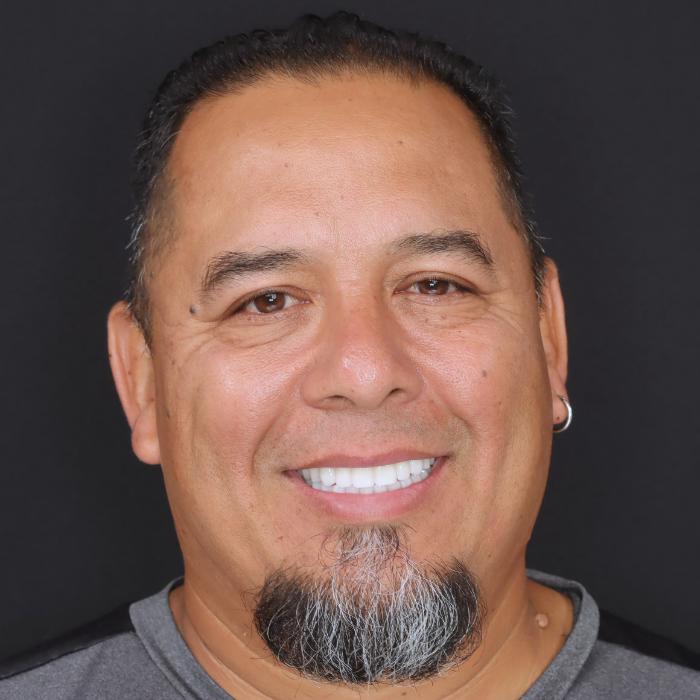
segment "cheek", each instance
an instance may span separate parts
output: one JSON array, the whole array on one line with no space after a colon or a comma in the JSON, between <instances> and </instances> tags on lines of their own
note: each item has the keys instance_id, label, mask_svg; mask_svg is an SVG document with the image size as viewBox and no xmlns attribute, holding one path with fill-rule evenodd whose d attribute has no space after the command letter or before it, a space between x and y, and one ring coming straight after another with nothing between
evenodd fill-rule
<instances>
[{"instance_id":1,"label":"cheek","mask_svg":"<svg viewBox=\"0 0 700 700\"><path fill-rule=\"evenodd\" d=\"M473 438L495 446L501 445L516 437L520 425L539 423L548 405L547 376L542 351L535 332L530 332L497 319L484 318L472 323L468 327L430 339L423 338L416 346L421 348L421 364L425 369L428 382L450 409L452 414L462 419L471 429Z\"/></svg>"},{"instance_id":2,"label":"cheek","mask_svg":"<svg viewBox=\"0 0 700 700\"><path fill-rule=\"evenodd\" d=\"M210 339L179 356L176 361L163 362L160 386L164 388L159 397L159 433L164 471L172 497L189 504L183 511L209 509L224 519L249 511L254 497L255 480L261 476L255 472L254 458L256 450L280 409L280 400L289 372L285 370L285 360L274 352L249 354L234 351L227 342Z\"/></svg>"},{"instance_id":3,"label":"cheek","mask_svg":"<svg viewBox=\"0 0 700 700\"><path fill-rule=\"evenodd\" d=\"M163 464L168 494L182 546L191 554L201 550L215 553L218 561L229 561L232 557L240 562L260 551L260 541L273 538L275 521L274 492L270 490L270 468L259 464L256 457L287 403L288 382L298 369L278 353L256 352L254 357L235 352L225 342L211 341L188 355L179 370L171 366L171 374L163 379L170 390L165 405L170 416L162 430L161 440L166 446ZM271 488L278 488L273 478ZM261 499L261 494L273 496Z\"/></svg>"},{"instance_id":4,"label":"cheek","mask_svg":"<svg viewBox=\"0 0 700 700\"><path fill-rule=\"evenodd\" d=\"M459 331L442 337L424 350L422 364L426 372L426 380L447 414L456 417L462 425L462 436L455 476L460 483L456 488L461 494L463 526L460 530L464 549L474 558L481 553L490 564L505 552L514 552L517 543L525 544L540 502L545 482L550 435L545 431L549 398L546 369L537 336L495 319L483 319Z\"/></svg>"},{"instance_id":5,"label":"cheek","mask_svg":"<svg viewBox=\"0 0 700 700\"><path fill-rule=\"evenodd\" d=\"M232 472L246 481L257 476L248 472L254 467L255 451L285 406L286 387L295 370L292 359L272 350L268 353L258 351L249 354L232 352L224 343L216 343L199 355L191 370L197 382L192 388L189 401L192 411L190 431L193 448L196 452L194 462L200 467L222 472L222 478L230 478Z\"/></svg>"}]
</instances>

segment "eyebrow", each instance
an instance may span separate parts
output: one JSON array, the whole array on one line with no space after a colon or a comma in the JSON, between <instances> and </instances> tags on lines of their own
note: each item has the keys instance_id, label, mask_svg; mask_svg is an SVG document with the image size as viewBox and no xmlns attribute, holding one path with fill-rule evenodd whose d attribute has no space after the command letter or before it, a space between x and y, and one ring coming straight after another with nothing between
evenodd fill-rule
<instances>
[{"instance_id":1,"label":"eyebrow","mask_svg":"<svg viewBox=\"0 0 700 700\"><path fill-rule=\"evenodd\" d=\"M201 295L205 297L211 294L218 288L227 283L234 282L258 272L282 270L311 263L313 259L301 250L292 248L254 252L227 251L212 258L207 265L201 286Z\"/></svg>"},{"instance_id":2,"label":"eyebrow","mask_svg":"<svg viewBox=\"0 0 700 700\"><path fill-rule=\"evenodd\" d=\"M235 282L256 273L268 271L277 271L310 264L314 261L313 257L301 249L292 248L266 250L259 252L225 251L211 259L206 267L201 286L201 295L204 299L225 284ZM389 255L426 255L444 253L456 253L473 263L480 265L489 271L493 271L494 261L489 249L477 233L462 229L457 230L437 230L430 233L420 233L410 234L392 242L388 249Z\"/></svg>"},{"instance_id":3,"label":"eyebrow","mask_svg":"<svg viewBox=\"0 0 700 700\"><path fill-rule=\"evenodd\" d=\"M417 254L458 253L470 262L474 262L489 270L494 269L494 262L491 252L478 234L472 231L461 229L460 230L436 231L429 233L419 233L406 236L393 242L389 248L390 254L399 254L404 253Z\"/></svg>"}]
</instances>

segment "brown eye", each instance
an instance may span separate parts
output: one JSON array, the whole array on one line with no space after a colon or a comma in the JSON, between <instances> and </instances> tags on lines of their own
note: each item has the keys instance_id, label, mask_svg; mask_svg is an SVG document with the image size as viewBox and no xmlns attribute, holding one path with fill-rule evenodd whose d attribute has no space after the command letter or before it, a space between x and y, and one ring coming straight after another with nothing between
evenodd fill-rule
<instances>
[{"instance_id":1,"label":"brown eye","mask_svg":"<svg viewBox=\"0 0 700 700\"><path fill-rule=\"evenodd\" d=\"M285 294L281 292L270 291L260 295L250 301L257 311L264 314L279 311L285 308Z\"/></svg>"},{"instance_id":2,"label":"brown eye","mask_svg":"<svg viewBox=\"0 0 700 700\"><path fill-rule=\"evenodd\" d=\"M450 280L442 278L424 278L413 283L412 287L415 287L421 293L437 296L438 295L444 295L448 293L451 286L458 290L458 292L468 292L469 290L465 287Z\"/></svg>"},{"instance_id":3,"label":"brown eye","mask_svg":"<svg viewBox=\"0 0 700 700\"><path fill-rule=\"evenodd\" d=\"M417 287L422 291L429 293L427 294L440 295L446 293L449 287L450 282L448 280L433 278L426 279L416 282Z\"/></svg>"},{"instance_id":4,"label":"brown eye","mask_svg":"<svg viewBox=\"0 0 700 700\"><path fill-rule=\"evenodd\" d=\"M269 289L251 295L239 303L235 309L229 313L233 316L239 315L258 316L266 315L272 316L279 312L285 311L290 307L294 306L298 303L303 303L289 293L274 289Z\"/></svg>"}]
</instances>

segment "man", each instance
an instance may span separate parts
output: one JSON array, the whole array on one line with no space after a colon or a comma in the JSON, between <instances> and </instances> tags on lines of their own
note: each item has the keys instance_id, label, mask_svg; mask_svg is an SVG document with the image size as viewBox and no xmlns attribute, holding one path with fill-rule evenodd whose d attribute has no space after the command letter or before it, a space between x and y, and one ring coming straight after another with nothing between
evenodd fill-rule
<instances>
[{"instance_id":1,"label":"man","mask_svg":"<svg viewBox=\"0 0 700 700\"><path fill-rule=\"evenodd\" d=\"M342 12L324 20L306 16L287 30L234 37L202 51L166 78L149 112L136 157L133 275L128 301L116 304L109 316L110 362L139 459L161 465L185 565L184 579L59 643L6 665L1 698L521 698L700 698L700 674L682 665L695 662L683 649L608 617L601 627L598 608L581 584L525 569L525 552L545 487L553 431L567 428L573 415L566 391L567 351L563 304L555 264L544 256L524 201L505 105L485 72L442 45L387 31ZM628 648L635 636L645 653Z\"/></svg>"}]
</instances>

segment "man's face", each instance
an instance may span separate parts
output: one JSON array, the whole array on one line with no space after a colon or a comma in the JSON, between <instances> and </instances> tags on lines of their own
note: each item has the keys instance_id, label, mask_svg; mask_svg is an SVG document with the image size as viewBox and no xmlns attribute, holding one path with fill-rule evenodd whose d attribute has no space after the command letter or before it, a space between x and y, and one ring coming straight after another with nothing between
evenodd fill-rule
<instances>
[{"instance_id":1,"label":"man's face","mask_svg":"<svg viewBox=\"0 0 700 700\"><path fill-rule=\"evenodd\" d=\"M324 78L316 84L281 78L266 79L235 94L201 101L183 123L169 162L171 239L156 261L150 283L152 318L152 404L142 411L133 446L144 460L161 463L189 579L234 595L257 588L271 572L290 565L314 572L322 568L321 546L342 528L387 524L401 527L415 561L461 559L476 573L488 597L497 595L522 559L544 489L551 438L553 392L563 393L563 361L550 315L538 311L526 246L504 208L488 150L474 116L447 88L378 76ZM427 479L382 493L333 493L304 482L301 467L363 467L440 457ZM291 254L269 259L267 270L232 270L242 256L281 250ZM550 269L544 301L559 291ZM339 481L339 472L328 469L327 480Z\"/></svg>"}]
</instances>

